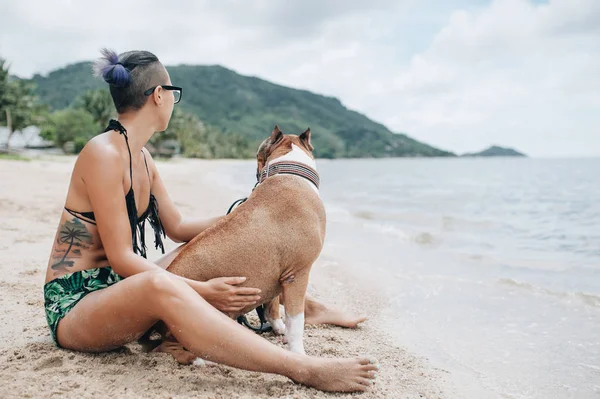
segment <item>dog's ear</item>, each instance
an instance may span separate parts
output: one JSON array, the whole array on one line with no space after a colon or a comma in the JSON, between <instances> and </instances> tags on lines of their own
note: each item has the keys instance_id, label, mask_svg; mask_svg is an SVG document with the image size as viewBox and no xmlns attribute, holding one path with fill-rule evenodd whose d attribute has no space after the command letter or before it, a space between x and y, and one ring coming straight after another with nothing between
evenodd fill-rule
<instances>
[{"instance_id":1,"label":"dog's ear","mask_svg":"<svg viewBox=\"0 0 600 399\"><path fill-rule=\"evenodd\" d=\"M299 136L300 141L311 151L315 150L311 143L311 132L309 127L308 129Z\"/></svg>"},{"instance_id":2,"label":"dog's ear","mask_svg":"<svg viewBox=\"0 0 600 399\"><path fill-rule=\"evenodd\" d=\"M276 125L273 130L270 139L270 143L273 144L280 140L283 136L283 134L277 125Z\"/></svg>"}]
</instances>

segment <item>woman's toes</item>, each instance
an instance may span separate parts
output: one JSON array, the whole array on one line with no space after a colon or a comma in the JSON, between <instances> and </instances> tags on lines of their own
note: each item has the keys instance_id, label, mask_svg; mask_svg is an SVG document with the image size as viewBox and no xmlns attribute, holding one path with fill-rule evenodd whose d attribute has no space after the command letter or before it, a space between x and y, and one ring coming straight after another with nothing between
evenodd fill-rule
<instances>
[{"instance_id":1,"label":"woman's toes","mask_svg":"<svg viewBox=\"0 0 600 399\"><path fill-rule=\"evenodd\" d=\"M366 371L377 371L379 370L379 366L376 364L366 364L368 365L363 365L361 366L361 370Z\"/></svg>"},{"instance_id":2,"label":"woman's toes","mask_svg":"<svg viewBox=\"0 0 600 399\"><path fill-rule=\"evenodd\" d=\"M377 363L377 362L374 358L370 358L371 357L367 358L361 358L360 360L360 364L365 365L371 364L372 365L376 365Z\"/></svg>"},{"instance_id":3,"label":"woman's toes","mask_svg":"<svg viewBox=\"0 0 600 399\"><path fill-rule=\"evenodd\" d=\"M361 377L366 378L375 379L376 377L376 372L374 371L363 371L360 375Z\"/></svg>"},{"instance_id":4,"label":"woman's toes","mask_svg":"<svg viewBox=\"0 0 600 399\"><path fill-rule=\"evenodd\" d=\"M358 383L362 385L367 387L371 387L373 383L374 382L370 379L366 378L358 377L357 380Z\"/></svg>"}]
</instances>

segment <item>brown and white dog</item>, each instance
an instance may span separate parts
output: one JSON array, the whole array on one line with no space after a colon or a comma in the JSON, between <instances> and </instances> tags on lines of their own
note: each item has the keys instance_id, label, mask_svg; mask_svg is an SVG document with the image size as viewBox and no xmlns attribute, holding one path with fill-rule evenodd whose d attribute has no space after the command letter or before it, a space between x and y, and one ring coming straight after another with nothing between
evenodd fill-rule
<instances>
[{"instance_id":1,"label":"brown and white dog","mask_svg":"<svg viewBox=\"0 0 600 399\"><path fill-rule=\"evenodd\" d=\"M312 151L310 129L299 135L284 135L276 125L271 135L260 146L257 154L259 183L246 201L217 223L204 231L188 243L170 264L168 271L184 277L200 281L226 276L247 276L244 285L261 289L261 302L229 316L235 317L248 312L261 304L268 303L266 315L276 334L284 334L291 351L304 354L303 334L304 330L304 303L311 267L322 250L326 231L326 213L318 191L319 180ZM286 314L284 323L280 315L279 302L280 293ZM158 350L171 352L177 358L171 345Z\"/></svg>"}]
</instances>

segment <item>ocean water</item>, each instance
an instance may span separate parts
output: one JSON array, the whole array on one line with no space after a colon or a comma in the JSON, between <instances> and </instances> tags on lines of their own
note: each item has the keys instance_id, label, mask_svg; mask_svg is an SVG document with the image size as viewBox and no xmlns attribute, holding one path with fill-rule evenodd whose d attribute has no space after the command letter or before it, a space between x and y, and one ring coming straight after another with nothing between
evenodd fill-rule
<instances>
[{"instance_id":1,"label":"ocean water","mask_svg":"<svg viewBox=\"0 0 600 399\"><path fill-rule=\"evenodd\" d=\"M466 159L317 160L322 181L321 194L327 208L328 232L322 258L342 264L348 272L388 301L374 311L374 318L404 346L451 372L463 397L489 398L600 398L600 176L600 159L559 159L485 158ZM240 162L229 165L214 178L245 196L254 184L254 162Z\"/></svg>"}]
</instances>

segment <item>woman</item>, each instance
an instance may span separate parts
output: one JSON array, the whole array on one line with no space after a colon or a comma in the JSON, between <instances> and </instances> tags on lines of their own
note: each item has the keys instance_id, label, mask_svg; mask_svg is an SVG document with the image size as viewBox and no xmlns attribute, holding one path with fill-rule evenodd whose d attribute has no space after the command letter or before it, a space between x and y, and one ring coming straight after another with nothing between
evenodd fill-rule
<instances>
[{"instance_id":1,"label":"woman","mask_svg":"<svg viewBox=\"0 0 600 399\"><path fill-rule=\"evenodd\" d=\"M144 146L153 134L166 130L175 104L181 99L182 89L171 85L169 74L155 55L142 50L118 54L104 49L103 56L95 65L96 72L107 82L118 114L118 121L111 121L106 131L90 140L80 154L75 164L66 200L49 263L44 287L46 314L53 338L58 346L73 350L94 352L110 350L135 340L159 320L166 322L176 339L197 356L242 369L285 375L295 381L326 391L365 391L370 384L376 368L368 359L323 359L295 354L275 346L227 317L221 311L235 311L259 300L258 289L237 286L244 278L223 278L202 282L182 278L164 270L174 255L166 255L158 265L145 259L144 222L148 220L155 232L155 245L164 250L161 236L167 235L175 241L187 242L217 220L183 220L168 196L155 164ZM337 312L331 312L313 300L308 300L307 319L317 322L332 322L350 326L358 322Z\"/></svg>"}]
</instances>

